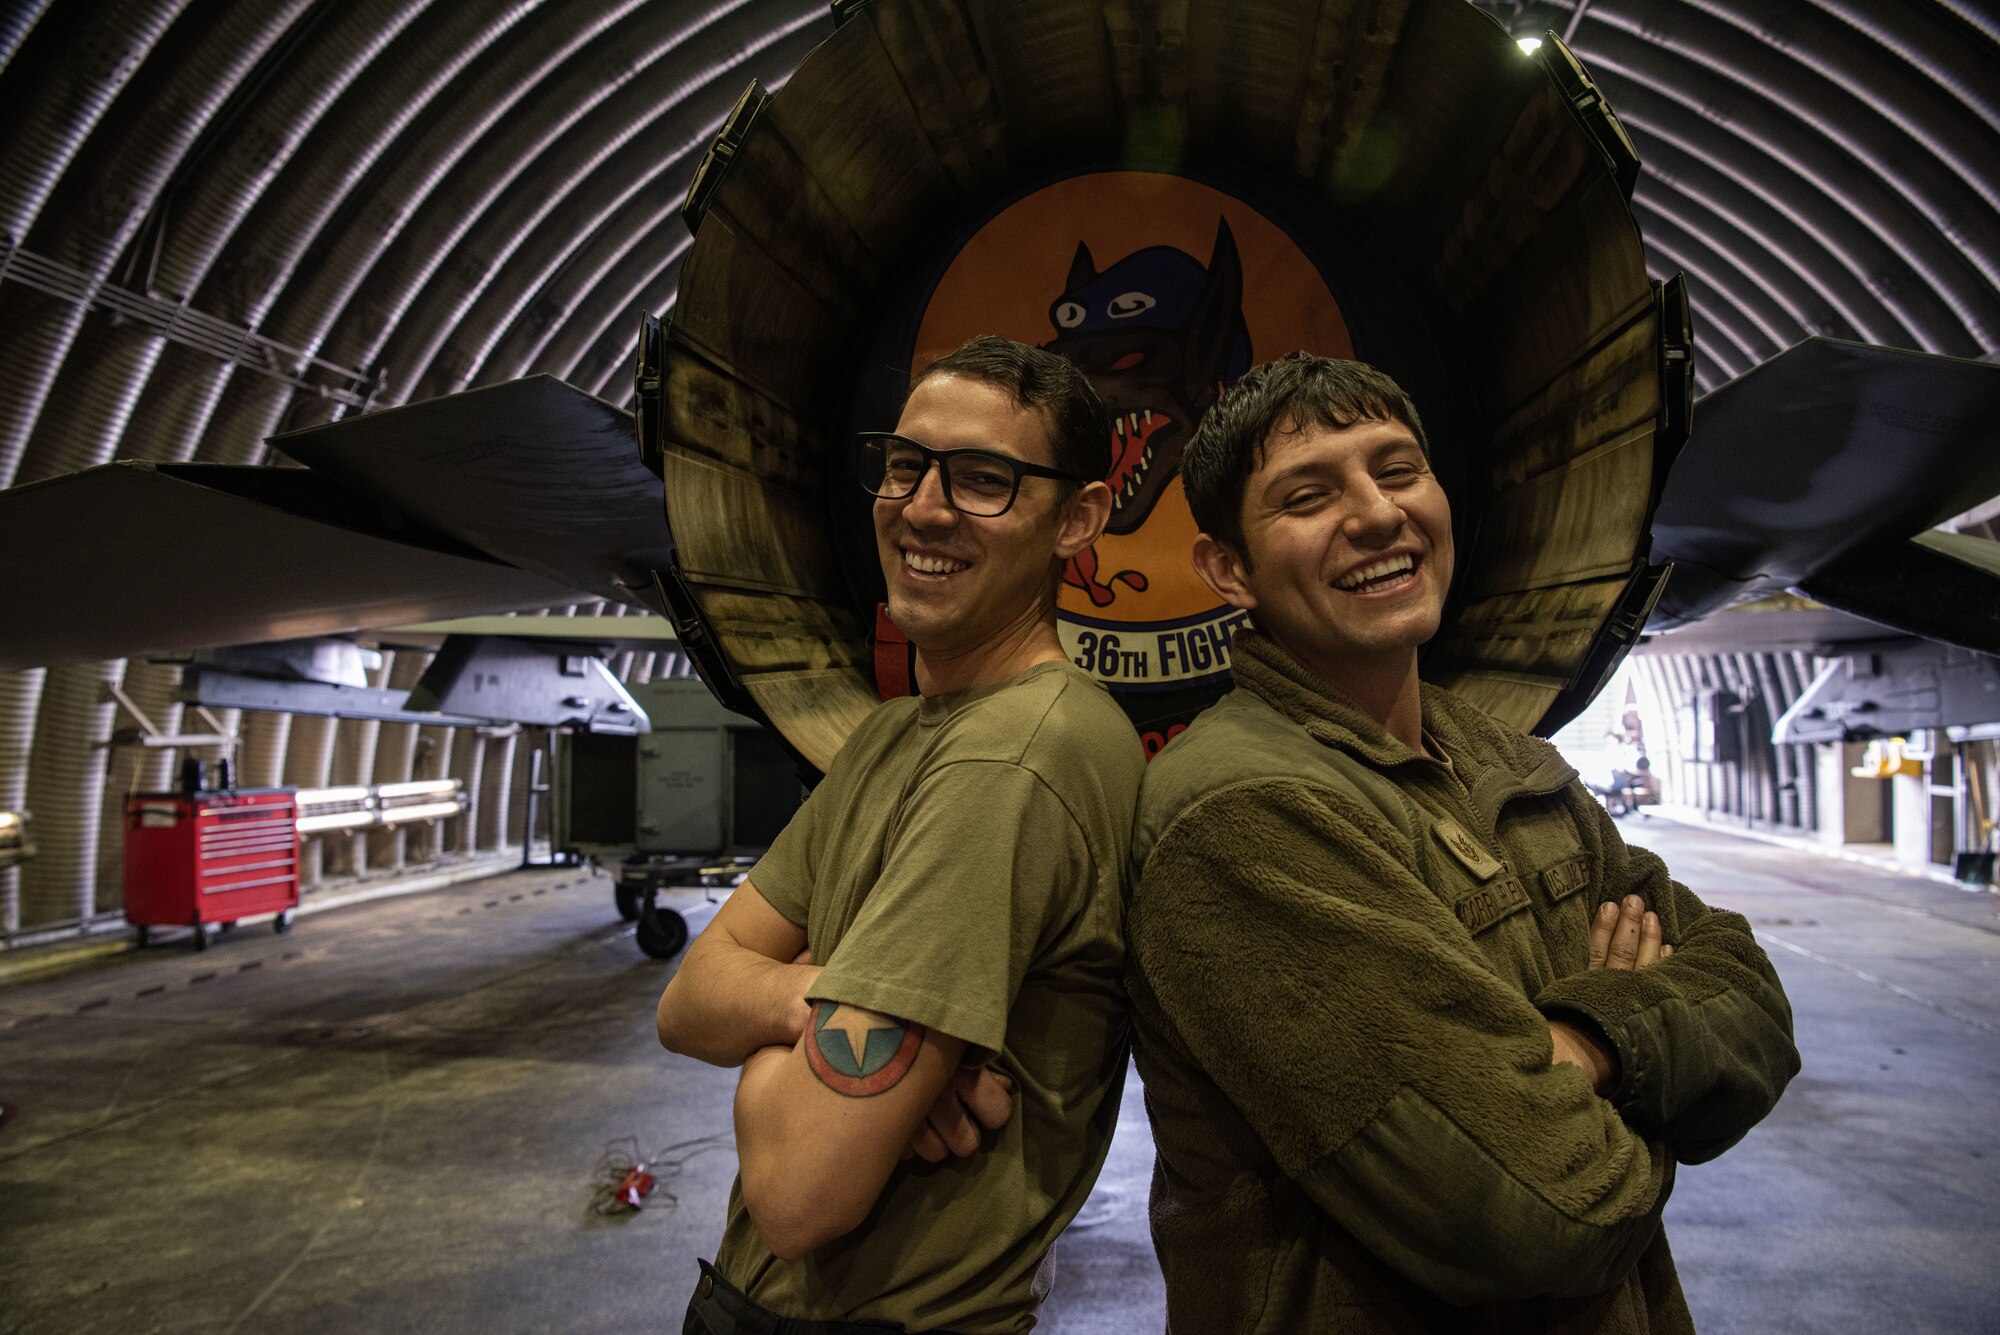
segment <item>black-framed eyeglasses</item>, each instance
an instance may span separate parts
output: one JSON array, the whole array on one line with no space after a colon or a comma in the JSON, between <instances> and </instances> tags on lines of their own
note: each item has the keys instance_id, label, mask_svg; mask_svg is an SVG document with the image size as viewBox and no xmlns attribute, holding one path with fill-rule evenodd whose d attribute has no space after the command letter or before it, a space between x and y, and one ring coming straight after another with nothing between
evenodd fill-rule
<instances>
[{"instance_id":1,"label":"black-framed eyeglasses","mask_svg":"<svg viewBox=\"0 0 2000 1335\"><path fill-rule=\"evenodd\" d=\"M1081 483L1084 479L1057 469L1036 465L1002 453L979 449L933 450L913 440L888 432L862 432L857 457L857 478L865 492L882 499L904 499L914 494L933 463L937 464L946 502L962 513L976 517L995 517L1005 513L1016 500L1023 477L1034 476Z\"/></svg>"}]
</instances>

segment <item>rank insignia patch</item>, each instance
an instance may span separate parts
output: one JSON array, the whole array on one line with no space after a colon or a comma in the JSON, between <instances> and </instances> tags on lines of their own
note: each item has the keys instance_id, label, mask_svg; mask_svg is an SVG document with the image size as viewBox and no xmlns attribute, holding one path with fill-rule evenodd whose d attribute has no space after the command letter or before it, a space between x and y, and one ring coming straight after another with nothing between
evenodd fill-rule
<instances>
[{"instance_id":1,"label":"rank insignia patch","mask_svg":"<svg viewBox=\"0 0 2000 1335\"><path fill-rule=\"evenodd\" d=\"M1489 880L1502 869L1502 864L1455 822L1449 819L1442 819L1432 827L1432 833L1448 852L1479 881Z\"/></svg>"}]
</instances>

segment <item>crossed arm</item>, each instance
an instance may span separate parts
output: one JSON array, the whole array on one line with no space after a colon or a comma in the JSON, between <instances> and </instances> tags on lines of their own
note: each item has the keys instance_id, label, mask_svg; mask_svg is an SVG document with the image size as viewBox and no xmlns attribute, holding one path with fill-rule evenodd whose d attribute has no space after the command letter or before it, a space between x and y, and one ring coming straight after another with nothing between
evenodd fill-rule
<instances>
[{"instance_id":1,"label":"crossed arm","mask_svg":"<svg viewBox=\"0 0 2000 1335\"><path fill-rule=\"evenodd\" d=\"M982 1131L1003 1125L1011 1114L1010 1090L1001 1078L983 1071L961 1071L964 1042L895 1017L811 996L821 970L810 962L805 935L745 881L691 946L660 1000L655 1019L663 1046L712 1064L743 1066L735 1103L735 1124L745 1205L774 1255L793 1260L861 1224L901 1159L967 1155L979 1149Z\"/></svg>"},{"instance_id":2,"label":"crossed arm","mask_svg":"<svg viewBox=\"0 0 2000 1335\"><path fill-rule=\"evenodd\" d=\"M1592 918L1589 969L1559 980L1531 1002L1453 942L1462 931L1427 889L1388 852L1402 837L1368 808L1314 785L1283 780L1220 793L1183 813L1152 849L1128 923L1140 979L1179 1040L1257 1130L1284 1171L1334 1220L1393 1268L1452 1302L1600 1292L1651 1242L1676 1163L1718 1154L1768 1110L1797 1064L1783 992L1740 915L1712 911L1669 878L1656 857L1625 847L1605 820L1582 831L1615 906Z\"/></svg>"},{"instance_id":3,"label":"crossed arm","mask_svg":"<svg viewBox=\"0 0 2000 1335\"><path fill-rule=\"evenodd\" d=\"M1258 1133L1280 1167L1331 1220L1390 1267L1448 1301L1463 1303L1600 1292L1618 1279L1653 1239L1671 1180L1672 1160L1634 1133L1593 1087L1614 1074L1594 1070L1587 1015L1572 1060L1564 1060L1556 1027L1472 949L1451 911L1390 852L1401 836L1369 808L1320 786L1279 780L1221 792L1184 812L1152 848L1128 922L1137 970L1135 1000L1157 1010L1177 1040ZM1634 964L1647 937L1643 910L1626 930ZM1604 943L1607 961L1620 929L1614 921Z\"/></svg>"},{"instance_id":4,"label":"crossed arm","mask_svg":"<svg viewBox=\"0 0 2000 1335\"><path fill-rule=\"evenodd\" d=\"M1742 915L1710 908L1672 878L1657 855L1626 845L1601 805L1578 794L1573 801L1586 849L1597 859L1604 894L1643 899L1675 946L1661 967L1640 972L1594 971L1559 978L1534 999L1536 1006L1554 1022L1577 1018L1601 1040L1617 1066L1612 1084L1599 1090L1640 1135L1668 1143L1677 1162L1698 1163L1722 1153L1768 1113L1799 1066L1789 1005L1775 972Z\"/></svg>"},{"instance_id":5,"label":"crossed arm","mask_svg":"<svg viewBox=\"0 0 2000 1335\"><path fill-rule=\"evenodd\" d=\"M1675 948L1663 943L1663 928L1658 914L1645 907L1642 897L1630 894L1622 900L1605 900L1593 917L1588 943L1587 971L1639 971L1672 956ZM1548 1018L1555 1063L1568 1064L1584 1072L1599 1097L1607 1095L1617 1086L1620 1072L1617 1053L1602 1036L1564 1019Z\"/></svg>"}]
</instances>

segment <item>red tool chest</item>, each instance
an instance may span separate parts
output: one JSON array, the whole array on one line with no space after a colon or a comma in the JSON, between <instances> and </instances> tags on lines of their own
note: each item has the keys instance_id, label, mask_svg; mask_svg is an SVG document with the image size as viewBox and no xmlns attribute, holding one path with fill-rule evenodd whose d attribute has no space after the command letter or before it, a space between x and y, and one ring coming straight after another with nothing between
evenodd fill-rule
<instances>
[{"instance_id":1,"label":"red tool chest","mask_svg":"<svg viewBox=\"0 0 2000 1335\"><path fill-rule=\"evenodd\" d=\"M151 925L193 926L197 949L206 945L208 924L230 924L247 915L277 912L276 931L287 931L299 900L297 806L292 788L135 794L127 803L124 872L126 920L140 928L140 944L145 944Z\"/></svg>"}]
</instances>

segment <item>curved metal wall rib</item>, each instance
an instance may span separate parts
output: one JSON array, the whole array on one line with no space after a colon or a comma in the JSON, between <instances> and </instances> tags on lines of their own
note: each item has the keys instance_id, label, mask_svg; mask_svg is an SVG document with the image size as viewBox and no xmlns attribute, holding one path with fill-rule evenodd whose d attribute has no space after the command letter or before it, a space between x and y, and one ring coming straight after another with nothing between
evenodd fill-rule
<instances>
[{"instance_id":1,"label":"curved metal wall rib","mask_svg":"<svg viewBox=\"0 0 2000 1335\"><path fill-rule=\"evenodd\" d=\"M1752 350L1755 340L1746 338L1728 308L1717 306L1715 295L1689 282L1689 297L1696 324L1703 334L1697 346L1696 373L1698 393L1744 372L1763 359ZM1689 255L1677 247L1671 238L1648 237L1648 251L1674 269L1686 271Z\"/></svg>"},{"instance_id":2,"label":"curved metal wall rib","mask_svg":"<svg viewBox=\"0 0 2000 1335\"><path fill-rule=\"evenodd\" d=\"M1687 0L1710 18L1709 27L1727 35L1711 46L1725 57L1716 68L1753 87L1783 86L1790 93L1783 105L1920 204L1921 216L1930 223L1971 217L1966 201L1953 202L1948 196L1963 193L1990 209L1998 202L1993 183L2000 180L2000 143L1958 131L1948 95L1896 59L1884 59L1884 49L1831 16L1802 11L1794 17L1812 28L1810 40L1774 46L1758 40L1758 25L1714 0ZM1988 267L1983 276L1992 284L1996 274ZM1987 257L1969 254L1966 258L1977 264ZM1940 227L1945 236L1955 235L1952 227ZM1867 79L1867 96L1858 91Z\"/></svg>"},{"instance_id":3,"label":"curved metal wall rib","mask_svg":"<svg viewBox=\"0 0 2000 1335\"><path fill-rule=\"evenodd\" d=\"M94 689L99 698L121 676L122 663L57 668L50 681L64 684L64 693L43 703L35 761L29 766L29 802L55 814L58 838L50 846L55 853L30 869L23 882L24 912L41 917L66 917L59 909L66 901L79 918L120 901L116 876L100 876L97 854L117 816L118 794L105 785L104 735L112 715L108 706L90 712L77 707L69 692ZM345 88L360 68L419 8L405 4L399 11L349 6L346 26L318 33L309 68L278 84L280 94L307 93L303 107L296 105L289 123L303 129L319 123L334 90ZM82 178L84 192L101 172L117 172L126 153L119 120L142 119L155 104L180 105L194 93L205 91L201 62L183 62L175 29L161 45L161 62L143 71L102 125L106 133L90 142L107 144L111 163L93 163L88 148L64 179ZM252 45L226 23L189 36L190 42L213 43L233 57L239 75L274 35L267 27L254 29L261 41ZM203 126L195 123L177 138L151 141L173 151L154 158L170 172ZM127 235L125 227L99 242L114 260ZM59 459L55 472L103 461L101 457ZM38 472L42 461L31 448L23 471ZM145 87L147 73L165 77L166 89ZM73 421L87 406L64 411L57 421ZM254 326L258 312L232 313ZM210 115L224 100L214 97L203 110ZM144 209L136 210L126 226L135 228ZM89 672L76 685L64 674ZM185 93L174 86L185 79L191 86ZM73 768L73 757L83 757L81 769ZM106 448L116 440L98 437ZM164 184L165 171L151 185Z\"/></svg>"},{"instance_id":4,"label":"curved metal wall rib","mask_svg":"<svg viewBox=\"0 0 2000 1335\"><path fill-rule=\"evenodd\" d=\"M562 1L364 0L191 7L182 0L45 0L8 6L0 25L0 232L19 243L387 378L378 404L542 370L628 405L632 310L672 307L688 242L677 205L716 120L752 72L774 86L831 24L822 0ZM1631 130L1646 168L1635 204L1649 231L1653 271L1687 270L1697 312L1704 389L1811 332L1981 355L2000 342L2000 84L2000 18L1972 0L1808 0L1774 11L1746 0L1593 0L1572 41ZM175 344L163 345L12 282L0 286L0 486L112 458L259 460L271 430L333 416L340 408ZM0 674L0 808L33 796L44 809L35 912L71 916L117 882L119 793L169 779L171 753L118 753L102 778L103 686L117 680L157 722L175 725L177 669L137 661ZM464 735L386 739L312 718L251 720L242 770L299 782L438 766L484 797L450 841L491 849L516 798L515 742ZM0 873L0 908L11 916L19 869ZM1785 695L1785 664L1758 665ZM384 671L408 672L421 656L397 656Z\"/></svg>"},{"instance_id":5,"label":"curved metal wall rib","mask_svg":"<svg viewBox=\"0 0 2000 1335\"><path fill-rule=\"evenodd\" d=\"M676 211L670 216L664 214L630 240L624 251L568 315L531 359L567 382L581 384L578 370L607 332L636 310L665 310L677 289L679 265L692 243ZM659 294L664 285L666 294L654 305L645 304ZM602 393L602 380L587 386L595 393Z\"/></svg>"},{"instance_id":6,"label":"curved metal wall rib","mask_svg":"<svg viewBox=\"0 0 2000 1335\"><path fill-rule=\"evenodd\" d=\"M1662 184L1658 207L1677 216L1705 219L1712 228L1722 222L1764 251L1765 261L1758 269L1768 287L1800 286L1805 300L1819 308L1805 322L1811 332L1869 342L1907 344L1914 336L1890 314L1837 254L1823 245L1819 237L1784 210L1783 202L1763 194L1694 155L1672 137L1673 131L1640 117L1620 113L1647 160L1645 178Z\"/></svg>"},{"instance_id":7,"label":"curved metal wall rib","mask_svg":"<svg viewBox=\"0 0 2000 1335\"><path fill-rule=\"evenodd\" d=\"M461 240L514 190L530 162L561 162L571 150L561 147L596 107L645 74L683 38L738 7L716 5L692 14L665 6L646 6L618 21L518 95L506 116L494 120L476 140L455 145L453 165L421 202L423 206L365 271L368 287L357 287L330 323L325 344L345 360L383 364L389 371L388 401L406 399L415 378L397 340L411 340L410 325L435 328L439 317L414 314L411 307L427 296L448 261L468 262L459 252Z\"/></svg>"},{"instance_id":8,"label":"curved metal wall rib","mask_svg":"<svg viewBox=\"0 0 2000 1335\"><path fill-rule=\"evenodd\" d=\"M481 227L500 230L497 220L517 208L534 208L563 193L574 157L597 155L591 136L609 136L615 127L591 120L605 101L647 77L683 43L741 6L711 6L693 15L670 6L645 6L614 30L615 45L603 41L579 52L519 100L511 114L466 153L409 233L410 242L393 253L403 266L391 307L378 298L374 336L359 356L390 368L390 403L407 400L433 345L446 336L464 301L464 290L482 280L491 258L471 248ZM538 163L564 174L551 181L523 175ZM487 242L495 250L506 247L506 235Z\"/></svg>"},{"instance_id":9,"label":"curved metal wall rib","mask_svg":"<svg viewBox=\"0 0 2000 1335\"><path fill-rule=\"evenodd\" d=\"M1756 177L1769 180L1776 167L1795 173L1833 206L1855 214L1920 281L1905 297L1916 323L1939 339L1938 351L1959 353L1979 347L1997 329L1991 267L1980 257L1957 250L1934 222L1944 216L1962 236L1975 215L1989 215L1991 209L1930 154L1924 145L1877 118L1874 109L1788 56L1755 45L1735 26L1697 15L1673 28L1662 46L1685 62L1673 71L1674 95L1692 107L1708 110L1767 161L1756 164ZM1631 58L1632 34L1646 28L1616 11L1604 21L1617 27L1599 37L1613 57ZM1809 126L1817 135L1797 133Z\"/></svg>"},{"instance_id":10,"label":"curved metal wall rib","mask_svg":"<svg viewBox=\"0 0 2000 1335\"><path fill-rule=\"evenodd\" d=\"M73 232L86 246L100 238L101 227L78 227L68 218L44 223L43 210L144 57L129 58L128 51L148 51L163 37L176 13L174 6L156 5L127 17L126 44L87 41L72 27L89 25L89 17L76 8L39 25L8 70L21 69L15 88L0 90L0 121L11 128L0 161L0 227L10 245L25 244L28 239L65 241ZM82 321L82 308L18 289L8 295L19 316L0 327L0 486L14 485L31 434L39 424L56 369ZM117 255L93 257L66 244L56 257L100 273Z\"/></svg>"},{"instance_id":11,"label":"curved metal wall rib","mask_svg":"<svg viewBox=\"0 0 2000 1335\"><path fill-rule=\"evenodd\" d=\"M1874 41L1879 47L1943 89L1948 99L1983 120L1994 131L2000 134L2000 93L1994 88L1990 61L1980 61L1975 43L1967 42L1962 31L1953 31L1949 17L1942 20L1929 4L1885 4L1880 0L1811 0L1815 5ZM1966 126L1953 125L1951 137L1964 133Z\"/></svg>"},{"instance_id":12,"label":"curved metal wall rib","mask_svg":"<svg viewBox=\"0 0 2000 1335\"><path fill-rule=\"evenodd\" d=\"M633 336L629 329L622 337L608 328L570 370L570 381L630 412L635 407L636 393L631 367ZM670 317L678 299L680 275L691 242L640 287L637 308L654 312L663 320Z\"/></svg>"},{"instance_id":13,"label":"curved metal wall rib","mask_svg":"<svg viewBox=\"0 0 2000 1335\"><path fill-rule=\"evenodd\" d=\"M1686 115L1687 109L1657 95L1650 89L1633 88L1621 98L1620 115L1644 158L1665 159L1685 172L1702 176L1711 193L1734 204L1740 217L1768 234L1783 238L1782 249L1792 253L1793 270L1818 286L1862 340L1898 346L1911 346L1919 341L1919 332L1876 291L1864 257L1881 245L1852 217L1830 218L1807 206L1817 202L1771 190L1764 181L1743 173ZM1703 216L1697 207L1680 210L1694 219Z\"/></svg>"},{"instance_id":14,"label":"curved metal wall rib","mask_svg":"<svg viewBox=\"0 0 2000 1335\"><path fill-rule=\"evenodd\" d=\"M1744 229L1728 210L1709 206L1707 210L1705 240L1713 252L1746 276L1746 282L1756 290L1758 301L1771 306L1769 333L1784 347L1812 334L1852 328L1841 321L1811 284L1774 253L1767 239ZM1640 177L1634 202L1644 217L1679 219L1684 209L1675 206L1698 197L1684 179L1662 178L1651 165Z\"/></svg>"},{"instance_id":15,"label":"curved metal wall rib","mask_svg":"<svg viewBox=\"0 0 2000 1335\"><path fill-rule=\"evenodd\" d=\"M46 212L55 219L86 211L107 226L99 236L30 234L30 245L56 251L98 273L113 263L146 219L168 208L174 177L212 119L283 31L288 13L237 8L212 30L185 32L177 25L162 38L156 58L137 73L50 197ZM134 786L158 786L171 756L106 755L101 746L111 711L66 708L53 717L45 700L25 798L68 836L55 846L72 856L29 870L24 883L40 913L79 917L116 904L122 877L121 796ZM24 453L17 482L68 472L109 461L127 437L134 406L161 355L164 341L102 320L85 322L62 357L50 395L61 410L44 414ZM134 677L125 663L100 663L85 680L98 688L122 683L136 688L135 700L170 727L178 713L166 691L177 675L143 670Z\"/></svg>"},{"instance_id":16,"label":"curved metal wall rib","mask_svg":"<svg viewBox=\"0 0 2000 1335\"><path fill-rule=\"evenodd\" d=\"M684 107L700 114L687 117L678 106L668 125L655 121L663 146L653 161L625 154L610 172L602 168L575 193L592 196L603 190L608 173L614 199L600 208L592 199L576 199L580 214L591 222L580 242L553 216L538 227L537 234L489 284L459 328L492 331L467 348L455 332L450 345L464 369L451 383L435 382L429 388L438 393L520 376L542 365L537 351L509 356L500 350L510 334L544 343L555 332L553 319L539 331L524 319L538 301L556 301L549 290L557 282L576 284L588 299L592 274L589 256L599 243L622 259L647 242L671 261L692 243L678 212L698 163L741 88L725 74L690 92ZM754 53L782 64L795 63L816 41L817 33L801 24L802 30L781 31L770 46ZM616 184L620 177L632 175L635 167L642 186ZM597 328L604 329L617 312L599 311ZM628 304L621 313L628 329L636 309Z\"/></svg>"},{"instance_id":17,"label":"curved metal wall rib","mask_svg":"<svg viewBox=\"0 0 2000 1335\"><path fill-rule=\"evenodd\" d=\"M436 311L435 337L425 346L408 348L397 362L414 380L411 399L429 398L466 388L490 347L490 339L510 323L526 300L583 240L587 240L648 182L665 173L688 177L743 88L732 67L701 66L676 81L674 105L664 113L649 117L650 85L635 82L595 109L584 145L564 142L564 177L553 191L513 192L461 245L480 262L452 266L452 271L477 280L464 283L459 301ZM768 43L753 38L747 51L726 31L708 34L720 50L737 50L744 59L760 55ZM793 59L801 58L810 43L796 43ZM769 35L774 42L791 35L782 29ZM699 60L699 47L685 53Z\"/></svg>"},{"instance_id":18,"label":"curved metal wall rib","mask_svg":"<svg viewBox=\"0 0 2000 1335\"><path fill-rule=\"evenodd\" d=\"M1675 151L1717 177L1754 183L1773 204L1781 198L1818 247L1830 250L1801 269L1821 290L1847 293L1837 303L1864 338L1972 355L1993 345L1999 304L2000 242L1990 222L2000 144L1993 132L1994 110L1967 106L1952 91L1977 65L1949 16L1901 5L1901 26L1871 5L1865 36L1847 0L1828 0L1824 8L1788 7L1782 35L1756 25L1767 10L1732 9L1716 0L1607 0L1588 9L1575 43L1633 132L1651 176L1672 184ZM1857 85L1864 68L1871 76L1865 101L1828 76L1829 69ZM1871 306L1902 327L1902 339L1883 329ZM1912 68L1911 57L1942 56L1937 69ZM1880 40L1887 30L1899 37L1894 47Z\"/></svg>"},{"instance_id":19,"label":"curved metal wall rib","mask_svg":"<svg viewBox=\"0 0 2000 1335\"><path fill-rule=\"evenodd\" d=\"M1718 245L1712 233L1697 233L1683 225L1678 215L1664 212L1653 204L1644 177L1633 201L1649 246L1685 272L1691 266L1706 275L1706 285L1729 306L1733 324L1755 338L1737 340L1746 346L1755 346L1760 361L1806 336L1799 318L1784 309L1745 266Z\"/></svg>"},{"instance_id":20,"label":"curved metal wall rib","mask_svg":"<svg viewBox=\"0 0 2000 1335\"><path fill-rule=\"evenodd\" d=\"M0 15L0 67L4 67L20 44L34 27L48 6L51 0L37 0L36 3L17 3Z\"/></svg>"},{"instance_id":21,"label":"curved metal wall rib","mask_svg":"<svg viewBox=\"0 0 2000 1335\"><path fill-rule=\"evenodd\" d=\"M1922 350L1944 352L1970 343L1963 325L1924 277L1911 241L1898 233L1885 191L1856 177L1836 182L1823 162L1801 164L1799 152L1771 153L1767 127L1758 124L1758 136L1702 126L1686 146L1735 179L1758 182L1759 188L1786 199L1792 214L1861 277L1877 301L1920 340ZM1632 100L1641 104L1640 121L1654 114L1645 104L1662 96L1678 104L1682 115L1701 112L1703 104L1681 88ZM1610 49L1605 64L1614 67L1633 54L1626 43ZM1689 79L1698 86L1714 89L1692 72ZM1817 175L1800 168L1820 168Z\"/></svg>"},{"instance_id":22,"label":"curved metal wall rib","mask_svg":"<svg viewBox=\"0 0 2000 1335\"><path fill-rule=\"evenodd\" d=\"M457 227L474 212L460 190L470 185L460 168L470 154L493 142L505 122L520 119L516 109L595 43L617 42L639 0L576 0L563 6L560 24L547 8L512 31L515 39L492 51L480 68L467 71L464 87L451 90L449 107L415 128L350 211L330 225L317 244L323 258L285 298L307 312L325 354L348 365L372 363L380 341L421 288L431 265L438 245L430 223L441 217L455 218ZM297 425L328 418L330 405L308 405Z\"/></svg>"},{"instance_id":23,"label":"curved metal wall rib","mask_svg":"<svg viewBox=\"0 0 2000 1335\"><path fill-rule=\"evenodd\" d=\"M693 241L679 213L700 155L678 159L658 192L662 207L649 215L637 207L628 227L607 226L572 260L561 277L575 279L580 292L569 309L539 333L539 343L513 362L481 366L475 377L480 383L523 374L532 366L601 395L613 368L597 355L622 323L629 332L610 360L614 366L625 363L633 314L641 310L665 314L677 293L679 265ZM600 247L611 253L593 266L591 252ZM581 372L580 363L593 358L597 370ZM765 85L774 93L784 80L776 76ZM803 35L816 41L820 34L807 30Z\"/></svg>"},{"instance_id":24,"label":"curved metal wall rib","mask_svg":"<svg viewBox=\"0 0 2000 1335\"><path fill-rule=\"evenodd\" d=\"M1705 237L1684 227L1678 217L1642 206L1635 197L1635 211L1648 238L1648 249L1685 273L1691 265L1706 275L1701 289L1689 289L1704 331L1722 331L1752 366L1791 345L1802 335L1787 336L1781 331L1787 324L1756 283L1727 259L1716 254Z\"/></svg>"},{"instance_id":25,"label":"curved metal wall rib","mask_svg":"<svg viewBox=\"0 0 2000 1335\"><path fill-rule=\"evenodd\" d=\"M92 23L92 16L73 6L57 19L45 19L25 38L7 69L20 71L12 81L0 80L0 117L12 128L0 164L0 216L9 244L56 229L35 227L66 173L139 65L128 53L150 50L170 27L178 6L155 5L126 11L114 41L85 42L74 29ZM36 721L46 699L74 734L90 735L102 711L78 707L71 693L76 682L64 677L48 692L48 675L40 669L0 675L0 807L21 807L35 786L30 777L39 760L46 798L61 851L52 871L16 868L0 872L0 897L9 926L19 925L23 882L32 888L31 916L46 904L55 915L88 896L96 832L88 820L97 807L93 770L101 771L103 752L38 736ZM64 307L14 289L10 305L18 314L0 327L0 486L12 484L33 433L40 427L55 375L83 320L80 307Z\"/></svg>"},{"instance_id":26,"label":"curved metal wall rib","mask_svg":"<svg viewBox=\"0 0 2000 1335\"><path fill-rule=\"evenodd\" d=\"M1982 34L1991 42L2000 44L2000 14L1996 14L1987 6L1965 0L1939 0L1940 6Z\"/></svg>"}]
</instances>

